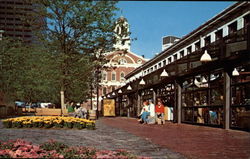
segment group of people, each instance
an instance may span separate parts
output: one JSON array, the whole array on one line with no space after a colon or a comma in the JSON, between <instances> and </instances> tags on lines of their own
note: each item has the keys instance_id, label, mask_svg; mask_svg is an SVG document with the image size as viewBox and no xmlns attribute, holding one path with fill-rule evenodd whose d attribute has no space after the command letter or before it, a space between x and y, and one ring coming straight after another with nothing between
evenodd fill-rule
<instances>
[{"instance_id":1,"label":"group of people","mask_svg":"<svg viewBox=\"0 0 250 159\"><path fill-rule=\"evenodd\" d=\"M139 115L139 122L143 124L154 124L156 123L161 124L165 124L164 113L164 106L161 100L161 99L158 98L156 104L157 105L154 105L152 100L146 100L143 102L143 106L140 114Z\"/></svg>"},{"instance_id":2,"label":"group of people","mask_svg":"<svg viewBox=\"0 0 250 159\"><path fill-rule=\"evenodd\" d=\"M75 105L74 102L70 102L70 105L68 102L66 105L67 111L68 109L68 113L70 116L74 116L75 117L87 119L88 117L88 110L84 104L82 103L79 105Z\"/></svg>"}]
</instances>

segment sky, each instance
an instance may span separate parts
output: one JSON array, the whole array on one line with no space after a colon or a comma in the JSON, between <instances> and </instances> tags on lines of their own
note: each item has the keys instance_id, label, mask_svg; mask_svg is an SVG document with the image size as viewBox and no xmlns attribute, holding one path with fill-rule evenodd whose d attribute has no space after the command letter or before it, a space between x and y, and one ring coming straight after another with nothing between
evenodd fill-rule
<instances>
[{"instance_id":1,"label":"sky","mask_svg":"<svg viewBox=\"0 0 250 159\"><path fill-rule=\"evenodd\" d=\"M122 10L118 12L118 16L123 16L127 19L130 26L131 38L137 38L137 40L131 42L131 51L139 55L143 55L149 59L154 57L156 53L161 52L162 42L162 37L170 35L180 37L180 38L184 36L194 30L219 13L236 2L232 1L208 1L204 2L194 1L185 1L181 2L177 1L118 1L117 7Z\"/></svg>"}]
</instances>

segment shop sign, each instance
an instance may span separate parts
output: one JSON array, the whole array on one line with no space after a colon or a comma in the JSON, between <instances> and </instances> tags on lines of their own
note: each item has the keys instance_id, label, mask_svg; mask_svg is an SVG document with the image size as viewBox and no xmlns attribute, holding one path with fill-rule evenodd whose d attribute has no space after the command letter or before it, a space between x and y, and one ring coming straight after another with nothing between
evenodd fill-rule
<instances>
[{"instance_id":1,"label":"shop sign","mask_svg":"<svg viewBox=\"0 0 250 159\"><path fill-rule=\"evenodd\" d=\"M104 115L105 116L115 116L115 100L113 99L104 99L103 101Z\"/></svg>"}]
</instances>

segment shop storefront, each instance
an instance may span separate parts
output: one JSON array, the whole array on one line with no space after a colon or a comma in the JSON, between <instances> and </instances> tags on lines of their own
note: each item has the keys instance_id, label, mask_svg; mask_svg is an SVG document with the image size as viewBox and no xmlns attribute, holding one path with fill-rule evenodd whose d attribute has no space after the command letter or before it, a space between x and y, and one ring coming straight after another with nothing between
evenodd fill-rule
<instances>
[{"instance_id":1,"label":"shop storefront","mask_svg":"<svg viewBox=\"0 0 250 159\"><path fill-rule=\"evenodd\" d=\"M182 105L182 122L187 123L199 124L223 127L223 123L224 119L223 116L224 110L223 106L224 100L224 81L223 74L222 70L218 70L210 73L196 75L191 77L187 79L183 82L181 99Z\"/></svg>"},{"instance_id":2,"label":"shop storefront","mask_svg":"<svg viewBox=\"0 0 250 159\"><path fill-rule=\"evenodd\" d=\"M123 93L127 95L130 107L129 111L135 116L142 109L142 101L152 99L155 103L159 97L165 106L166 120L181 123L186 123L230 129L250 130L250 11L250 4L245 2L239 2L237 3L213 18L183 38L175 44L126 76L128 82L122 89ZM130 85L132 89L126 91Z\"/></svg>"}]
</instances>

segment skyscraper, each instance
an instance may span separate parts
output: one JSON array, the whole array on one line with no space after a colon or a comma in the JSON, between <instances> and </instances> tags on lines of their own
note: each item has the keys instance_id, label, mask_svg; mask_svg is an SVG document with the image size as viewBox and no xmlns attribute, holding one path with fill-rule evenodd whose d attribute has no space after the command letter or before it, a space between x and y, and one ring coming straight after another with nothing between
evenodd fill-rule
<instances>
[{"instance_id":1,"label":"skyscraper","mask_svg":"<svg viewBox=\"0 0 250 159\"><path fill-rule=\"evenodd\" d=\"M0 0L0 30L3 30L3 36L14 38L18 38L22 40L23 42L27 43L31 43L35 42L35 38L32 26L26 23L22 20L22 18L33 11L37 5L35 5L31 3L26 2L23 0Z\"/></svg>"}]
</instances>

